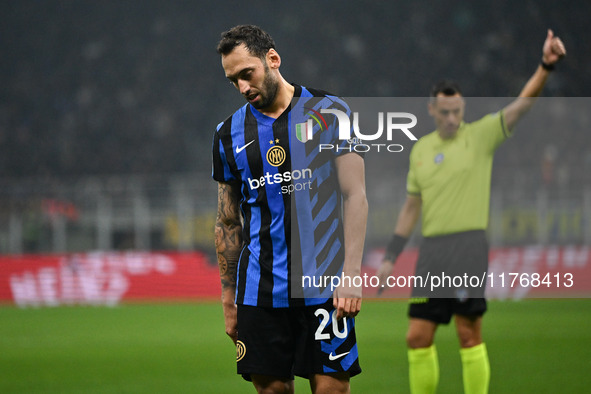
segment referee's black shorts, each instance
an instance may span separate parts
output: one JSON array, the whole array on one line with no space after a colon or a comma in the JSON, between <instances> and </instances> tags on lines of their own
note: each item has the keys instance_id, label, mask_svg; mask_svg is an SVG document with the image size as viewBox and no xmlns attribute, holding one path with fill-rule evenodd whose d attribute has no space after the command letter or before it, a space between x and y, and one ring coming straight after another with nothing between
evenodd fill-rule
<instances>
[{"instance_id":1,"label":"referee's black shorts","mask_svg":"<svg viewBox=\"0 0 591 394\"><path fill-rule=\"evenodd\" d=\"M482 316L487 311L487 305L484 296L486 285L486 276L488 269L488 258L489 248L484 230L476 230L435 237L425 237L419 249L419 255L416 267L415 275L423 278L423 286L414 285L408 315L414 318L421 318L441 324L448 324L454 314L470 317Z\"/></svg>"}]
</instances>

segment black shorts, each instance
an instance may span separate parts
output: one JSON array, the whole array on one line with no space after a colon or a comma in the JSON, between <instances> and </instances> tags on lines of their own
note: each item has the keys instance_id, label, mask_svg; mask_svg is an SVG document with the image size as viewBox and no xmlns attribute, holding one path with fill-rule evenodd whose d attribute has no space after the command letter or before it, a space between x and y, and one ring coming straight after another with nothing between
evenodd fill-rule
<instances>
[{"instance_id":1,"label":"black shorts","mask_svg":"<svg viewBox=\"0 0 591 394\"><path fill-rule=\"evenodd\" d=\"M359 365L354 318L344 318L339 321L334 320L332 315L336 313L331 298L326 303L312 306L287 308L267 308L238 305L237 372L249 381L251 373L293 379L294 375L307 378L314 374L323 373L348 372L350 377L357 375L362 371Z\"/></svg>"},{"instance_id":2,"label":"black shorts","mask_svg":"<svg viewBox=\"0 0 591 394\"><path fill-rule=\"evenodd\" d=\"M412 318L418 318L427 320L439 324L449 324L453 315L459 315L469 317L480 317L486 312L487 308L486 298L473 298L464 300L460 300L453 298L411 298L408 311L408 316Z\"/></svg>"},{"instance_id":3,"label":"black shorts","mask_svg":"<svg viewBox=\"0 0 591 394\"><path fill-rule=\"evenodd\" d=\"M409 308L409 316L428 320L444 324L448 324L453 314L468 316L482 316L486 311L487 307L485 298L486 278L488 267L488 257L489 249L484 230L476 230L436 237L426 237L420 246L415 275L424 279L425 286L414 286ZM431 287L434 282L438 287Z\"/></svg>"}]
</instances>

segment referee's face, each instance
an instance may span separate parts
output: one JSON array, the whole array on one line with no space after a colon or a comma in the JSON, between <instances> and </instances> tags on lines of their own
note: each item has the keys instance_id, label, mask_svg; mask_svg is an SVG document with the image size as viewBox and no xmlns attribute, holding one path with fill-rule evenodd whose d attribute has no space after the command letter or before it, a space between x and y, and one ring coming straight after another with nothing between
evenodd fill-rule
<instances>
[{"instance_id":1,"label":"referee's face","mask_svg":"<svg viewBox=\"0 0 591 394\"><path fill-rule=\"evenodd\" d=\"M453 138L455 136L464 116L465 103L463 98L459 93L452 96L447 96L441 93L439 93L436 98L429 103L429 113L434 119L436 126L441 138L446 139Z\"/></svg>"},{"instance_id":2,"label":"referee's face","mask_svg":"<svg viewBox=\"0 0 591 394\"><path fill-rule=\"evenodd\" d=\"M278 67L274 62L277 60L273 57L276 53L272 48L273 54L267 55L271 63L271 69L266 60L264 61L258 57L251 55L247 48L243 44L238 46L227 55L222 56L222 64L227 78L252 106L258 109L262 109L267 108L273 104L277 95L279 84L275 71Z\"/></svg>"}]
</instances>

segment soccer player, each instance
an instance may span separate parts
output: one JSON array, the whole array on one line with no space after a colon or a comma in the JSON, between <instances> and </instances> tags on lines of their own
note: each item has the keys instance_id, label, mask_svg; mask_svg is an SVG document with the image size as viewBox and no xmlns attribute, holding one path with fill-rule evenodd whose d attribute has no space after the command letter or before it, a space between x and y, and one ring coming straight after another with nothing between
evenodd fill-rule
<instances>
[{"instance_id":1,"label":"soccer player","mask_svg":"<svg viewBox=\"0 0 591 394\"><path fill-rule=\"evenodd\" d=\"M491 174L494 152L511 134L516 123L534 104L555 64L566 52L562 41L549 30L543 46L541 63L525 85L517 98L497 113L488 115L472 123L463 123L465 105L460 89L455 83L441 82L433 88L428 109L435 122L436 130L418 140L410 153L410 165L407 180L407 197L399 214L393 237L387 246L385 256L377 274L384 284L420 216L422 220L422 234L424 238L420 246L416 270L416 276L424 276L429 272L459 273L464 269L476 272L486 272L488 268L488 245L484 234L488 224ZM439 324L448 324L454 316L463 370L464 392L469 393L488 393L490 369L487 351L481 335L482 317L487 308L483 287L475 293L462 288L448 297L419 296L416 285L409 306L409 325L406 338L408 350L410 389L412 393L434 393L438 384L439 367L434 340L434 335Z\"/></svg>"},{"instance_id":2,"label":"soccer player","mask_svg":"<svg viewBox=\"0 0 591 394\"><path fill-rule=\"evenodd\" d=\"M248 102L218 126L213 141L213 177L218 183L218 209L215 230L215 239L222 286L222 300L226 332L237 346L237 372L253 383L259 393L289 393L294 391L294 374L308 379L314 393L332 393L349 392L349 378L360 372L353 319L361 308L361 290L339 284L333 292L306 296L308 290L297 286L297 277L306 274L310 269L327 274L354 276L360 273L368 208L365 193L364 162L361 156L345 149L320 154L307 140L335 138L337 125L336 118L320 133L319 128L296 139L292 118L297 117L291 100L310 98L309 110L319 114L322 107L350 111L342 100L323 92L287 82L280 73L281 59L269 34L254 25L239 25L223 33L217 48L226 77Z\"/></svg>"}]
</instances>

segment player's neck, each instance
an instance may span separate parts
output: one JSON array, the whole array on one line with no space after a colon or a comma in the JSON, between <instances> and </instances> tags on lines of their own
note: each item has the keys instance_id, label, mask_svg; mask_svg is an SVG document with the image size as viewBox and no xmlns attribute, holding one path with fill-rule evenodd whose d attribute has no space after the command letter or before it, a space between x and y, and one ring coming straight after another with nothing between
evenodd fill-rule
<instances>
[{"instance_id":1,"label":"player's neck","mask_svg":"<svg viewBox=\"0 0 591 394\"><path fill-rule=\"evenodd\" d=\"M275 100L272 105L266 108L258 110L263 114L272 118L278 118L289 106L293 97L295 89L294 86L289 83L282 77L280 77L279 89Z\"/></svg>"}]
</instances>

